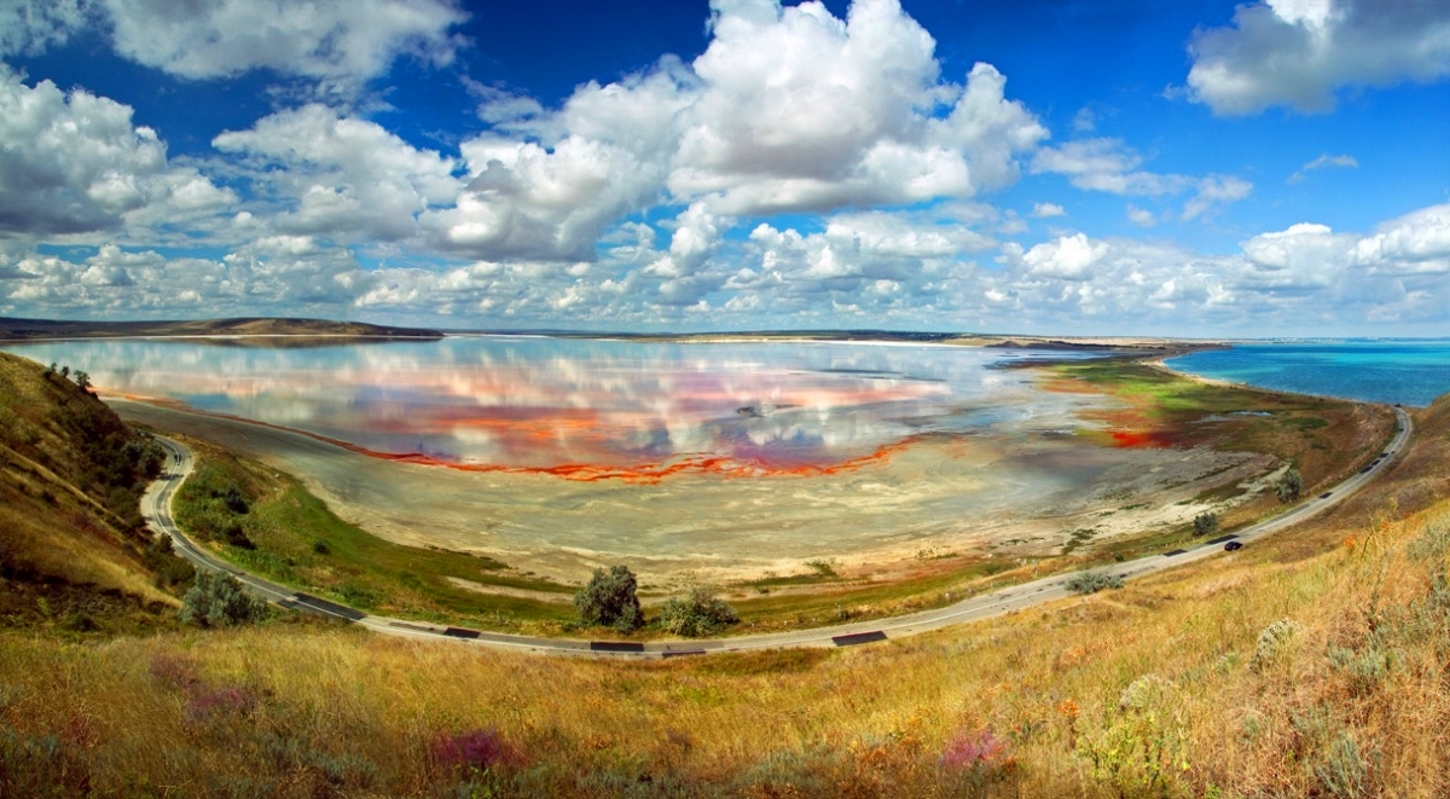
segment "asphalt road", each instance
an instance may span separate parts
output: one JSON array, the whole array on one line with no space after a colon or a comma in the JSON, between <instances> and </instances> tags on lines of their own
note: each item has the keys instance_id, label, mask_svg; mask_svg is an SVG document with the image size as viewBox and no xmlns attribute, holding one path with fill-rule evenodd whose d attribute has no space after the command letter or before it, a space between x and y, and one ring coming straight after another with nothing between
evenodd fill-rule
<instances>
[{"instance_id":1,"label":"asphalt road","mask_svg":"<svg viewBox=\"0 0 1450 799\"><path fill-rule=\"evenodd\" d=\"M174 493L194 469L192 451L174 440L156 437L169 453L165 471L143 496L141 510L153 529L171 536L175 551L198 567L230 573L262 597L282 607L345 619L382 634L435 641L444 640L498 648L541 653L641 658L663 658L721 652L782 648L851 646L891 639L1003 615L1074 595L1065 586L1072 574L1059 574L966 599L946 607L891 618L780 633L682 641L629 642L544 638L477 631L372 615L262 579L218 559L195 545L175 524L170 507ZM1304 521L1348 499L1374 480L1403 449L1412 433L1411 417L1398 407L1399 430L1389 446L1373 464L1333 488L1307 500L1282 515L1192 547L1100 567L1093 570L1129 580L1201 560L1223 552L1223 544L1231 540L1248 543Z\"/></svg>"}]
</instances>

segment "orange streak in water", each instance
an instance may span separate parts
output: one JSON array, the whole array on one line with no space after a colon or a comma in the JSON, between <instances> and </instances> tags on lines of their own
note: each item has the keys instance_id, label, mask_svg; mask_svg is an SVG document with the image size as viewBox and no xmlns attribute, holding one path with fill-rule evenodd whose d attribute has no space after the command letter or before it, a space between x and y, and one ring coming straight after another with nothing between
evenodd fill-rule
<instances>
[{"instance_id":1,"label":"orange streak in water","mask_svg":"<svg viewBox=\"0 0 1450 799\"><path fill-rule=\"evenodd\" d=\"M570 480L590 482L612 479L655 484L670 476L689 473L714 474L728 478L743 477L814 476L837 474L888 460L894 454L905 450L919 439L914 436L880 447L870 454L848 459L832 465L802 465L779 467L741 462L724 456L698 456L660 463L623 467L583 464L567 464L551 467L526 467L448 462L420 453L399 454L376 451L356 444L317 433L237 416L185 407L180 404L161 401L153 404L182 412L227 420L303 436L367 456L383 460L429 466L439 466L463 471L550 475Z\"/></svg>"},{"instance_id":2,"label":"orange streak in water","mask_svg":"<svg viewBox=\"0 0 1450 799\"><path fill-rule=\"evenodd\" d=\"M831 465L802 465L778 467L755 463L746 463L722 456L697 456L665 462L624 467L584 464L566 464L550 467L526 467L448 462L419 453L397 454L379 452L345 442L314 436L361 454L386 460L475 472L493 472L515 474L543 474L576 481L591 482L614 479L651 484L656 484L668 477L681 474L713 474L727 478L831 475L886 461L894 454L904 450L914 442L910 439L882 446L870 454L853 458Z\"/></svg>"}]
</instances>

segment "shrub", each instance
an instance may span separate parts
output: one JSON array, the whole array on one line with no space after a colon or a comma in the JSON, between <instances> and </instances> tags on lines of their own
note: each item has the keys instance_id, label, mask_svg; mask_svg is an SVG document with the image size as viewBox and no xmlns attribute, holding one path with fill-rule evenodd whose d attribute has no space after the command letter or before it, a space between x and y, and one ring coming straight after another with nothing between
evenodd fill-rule
<instances>
[{"instance_id":1,"label":"shrub","mask_svg":"<svg viewBox=\"0 0 1450 799\"><path fill-rule=\"evenodd\" d=\"M239 488L234 484L229 484L217 496L229 510L238 515L246 515L249 511L249 504Z\"/></svg>"},{"instance_id":2,"label":"shrub","mask_svg":"<svg viewBox=\"0 0 1450 799\"><path fill-rule=\"evenodd\" d=\"M1101 590L1121 588L1124 584L1122 578L1114 575L1088 571L1082 571L1075 574L1065 582L1065 587L1072 592L1085 595L1094 593Z\"/></svg>"},{"instance_id":3,"label":"shrub","mask_svg":"<svg viewBox=\"0 0 1450 799\"><path fill-rule=\"evenodd\" d=\"M1313 766L1313 773L1323 790L1324 795L1335 797L1367 797L1380 795L1378 788L1374 783L1374 774L1379 758L1377 752L1372 753L1370 760L1365 758L1352 737L1346 732L1341 732L1332 743L1323 762Z\"/></svg>"},{"instance_id":4,"label":"shrub","mask_svg":"<svg viewBox=\"0 0 1450 799\"><path fill-rule=\"evenodd\" d=\"M1280 479L1276 486L1276 493L1280 501L1284 503L1293 502L1299 498L1303 489L1303 480L1297 469L1290 468Z\"/></svg>"},{"instance_id":5,"label":"shrub","mask_svg":"<svg viewBox=\"0 0 1450 799\"><path fill-rule=\"evenodd\" d=\"M265 601L246 592L238 581L231 575L207 571L199 571L191 588L184 595L181 613L182 621L205 627L235 626L257 621L265 617L268 611Z\"/></svg>"},{"instance_id":6,"label":"shrub","mask_svg":"<svg viewBox=\"0 0 1450 799\"><path fill-rule=\"evenodd\" d=\"M637 596L637 579L627 566L617 564L607 571L596 568L590 581L574 598L574 603L583 624L591 626L610 626L622 632L630 632L643 625L643 616Z\"/></svg>"},{"instance_id":7,"label":"shrub","mask_svg":"<svg viewBox=\"0 0 1450 799\"><path fill-rule=\"evenodd\" d=\"M1285 649L1288 643L1302 628L1297 622L1287 618L1283 618L1269 625L1260 632L1250 664L1251 669L1256 672L1260 671L1279 656Z\"/></svg>"},{"instance_id":8,"label":"shrub","mask_svg":"<svg viewBox=\"0 0 1450 799\"><path fill-rule=\"evenodd\" d=\"M739 622L739 617L730 605L715 596L709 588L697 586L692 588L685 598L669 598L660 609L659 623L662 628L674 634L689 637L711 636L728 626Z\"/></svg>"},{"instance_id":9,"label":"shrub","mask_svg":"<svg viewBox=\"0 0 1450 799\"><path fill-rule=\"evenodd\" d=\"M1220 521L1216 513L1208 512L1200 514L1194 518L1194 533L1198 536L1210 535L1214 533L1219 529Z\"/></svg>"}]
</instances>

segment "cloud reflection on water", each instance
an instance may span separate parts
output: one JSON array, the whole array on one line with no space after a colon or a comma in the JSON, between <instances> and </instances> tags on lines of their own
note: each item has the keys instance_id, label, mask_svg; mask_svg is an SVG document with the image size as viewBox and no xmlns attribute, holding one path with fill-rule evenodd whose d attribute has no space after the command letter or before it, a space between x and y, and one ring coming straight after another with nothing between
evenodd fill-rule
<instances>
[{"instance_id":1,"label":"cloud reflection on water","mask_svg":"<svg viewBox=\"0 0 1450 799\"><path fill-rule=\"evenodd\" d=\"M384 454L475 468L546 470L570 476L658 475L684 469L740 474L824 471L888 451L913 435L1027 425L1043 415L1043 404L1063 401L1032 390L1021 373L983 368L1004 353L954 347L790 343L656 344L592 340L455 336L439 342L286 349L235 347L190 341L126 340L43 343L13 349L42 363L54 361L89 372L97 386L120 393L178 400L196 408L306 431Z\"/></svg>"}]
</instances>

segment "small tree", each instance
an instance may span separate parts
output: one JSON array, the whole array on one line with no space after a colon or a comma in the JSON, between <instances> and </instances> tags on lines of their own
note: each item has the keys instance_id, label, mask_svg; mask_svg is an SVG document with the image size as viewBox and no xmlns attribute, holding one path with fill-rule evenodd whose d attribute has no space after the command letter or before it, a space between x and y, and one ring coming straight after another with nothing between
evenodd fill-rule
<instances>
[{"instance_id":1,"label":"small tree","mask_svg":"<svg viewBox=\"0 0 1450 799\"><path fill-rule=\"evenodd\" d=\"M711 635L739 621L739 617L730 605L715 596L711 589L701 586L692 587L685 599L671 597L660 609L659 623L666 630L674 634L689 637L697 637Z\"/></svg>"},{"instance_id":2,"label":"small tree","mask_svg":"<svg viewBox=\"0 0 1450 799\"><path fill-rule=\"evenodd\" d=\"M1276 487L1276 492L1279 500L1283 503L1287 503L1295 501L1300 497L1303 487L1302 477L1297 469L1291 468L1281 477Z\"/></svg>"},{"instance_id":3,"label":"small tree","mask_svg":"<svg viewBox=\"0 0 1450 799\"><path fill-rule=\"evenodd\" d=\"M88 373L84 371L78 370L75 373L75 381L77 386L84 391L88 391L91 386L90 377Z\"/></svg>"},{"instance_id":4,"label":"small tree","mask_svg":"<svg viewBox=\"0 0 1450 799\"><path fill-rule=\"evenodd\" d=\"M1219 518L1216 513L1208 512L1197 515L1194 519L1194 531L1196 536L1210 535L1216 532L1219 528L1220 523Z\"/></svg>"},{"instance_id":5,"label":"small tree","mask_svg":"<svg viewBox=\"0 0 1450 799\"><path fill-rule=\"evenodd\" d=\"M183 622L196 624L203 627L235 626L257 621L265 617L268 611L265 601L246 592L239 581L229 574L198 569L195 581L184 597L181 617Z\"/></svg>"},{"instance_id":6,"label":"small tree","mask_svg":"<svg viewBox=\"0 0 1450 799\"><path fill-rule=\"evenodd\" d=\"M590 581L573 599L582 623L591 626L609 626L627 634L643 625L644 621L637 594L637 579L627 566L617 564L608 570L596 569Z\"/></svg>"}]
</instances>

